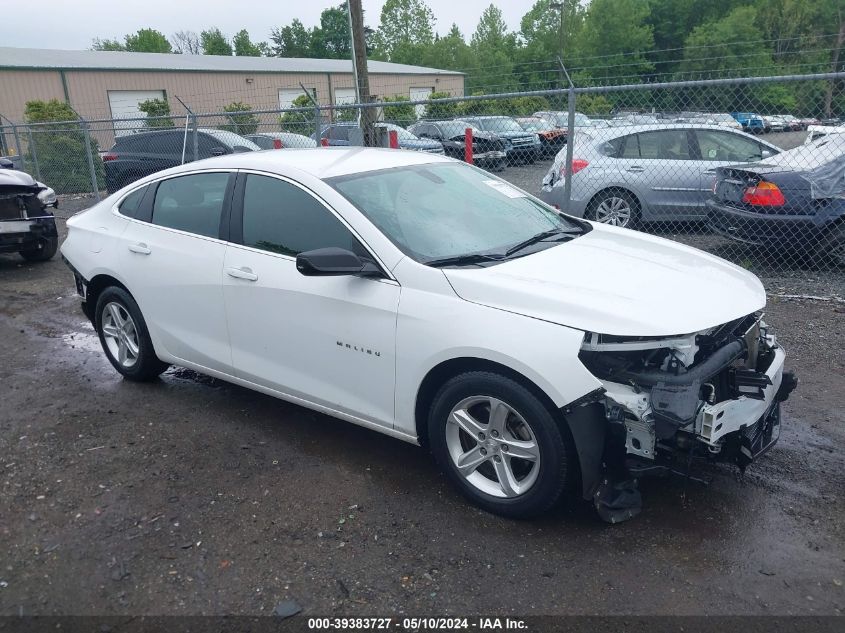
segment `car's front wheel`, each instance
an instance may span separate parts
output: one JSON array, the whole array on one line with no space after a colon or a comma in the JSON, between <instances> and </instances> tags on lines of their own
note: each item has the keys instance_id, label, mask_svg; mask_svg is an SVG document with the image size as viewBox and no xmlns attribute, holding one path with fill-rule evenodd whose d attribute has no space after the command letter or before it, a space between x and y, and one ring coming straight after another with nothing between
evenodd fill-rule
<instances>
[{"instance_id":1,"label":"car's front wheel","mask_svg":"<svg viewBox=\"0 0 845 633\"><path fill-rule=\"evenodd\" d=\"M137 304L130 294L122 288L112 286L102 291L98 297L95 314L96 318L96 329L103 348L109 360L116 370L126 378L135 381L149 381L160 375L169 366L157 357L144 319Z\"/></svg>"},{"instance_id":2,"label":"car's front wheel","mask_svg":"<svg viewBox=\"0 0 845 633\"><path fill-rule=\"evenodd\" d=\"M485 510L510 517L530 517L546 511L558 500L566 485L571 460L567 459L569 436L544 403L523 385L509 378L491 372L471 372L454 377L441 387L434 399L430 411L428 429L431 449L447 476L468 499Z\"/></svg>"},{"instance_id":3,"label":"car's front wheel","mask_svg":"<svg viewBox=\"0 0 845 633\"><path fill-rule=\"evenodd\" d=\"M47 261L53 257L57 251L58 247L58 237L46 237L38 240L37 244L33 247L20 251L21 256L28 261L38 262Z\"/></svg>"}]
</instances>

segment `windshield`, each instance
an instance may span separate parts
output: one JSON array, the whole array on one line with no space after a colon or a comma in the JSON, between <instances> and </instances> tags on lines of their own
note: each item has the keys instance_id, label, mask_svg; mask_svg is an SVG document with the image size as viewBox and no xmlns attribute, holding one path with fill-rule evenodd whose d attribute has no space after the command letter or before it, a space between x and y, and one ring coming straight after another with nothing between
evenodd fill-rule
<instances>
[{"instance_id":1,"label":"windshield","mask_svg":"<svg viewBox=\"0 0 845 633\"><path fill-rule=\"evenodd\" d=\"M504 255L510 248L542 232L553 230L580 233L584 231L582 224L530 198L523 192L484 171L467 165L446 163L441 164L413 165L336 177L326 181L354 205L402 251L417 261L424 263L435 260L478 254ZM536 248L552 247L553 242L546 242Z\"/></svg>"},{"instance_id":2,"label":"windshield","mask_svg":"<svg viewBox=\"0 0 845 633\"><path fill-rule=\"evenodd\" d=\"M519 123L525 131L534 131L538 132L547 130L549 128L549 124L538 118L531 119L518 119Z\"/></svg>"},{"instance_id":3,"label":"windshield","mask_svg":"<svg viewBox=\"0 0 845 633\"><path fill-rule=\"evenodd\" d=\"M211 129L207 129L202 131L204 131L225 145L233 149L243 149L257 151L262 149L253 142L233 132L223 130Z\"/></svg>"},{"instance_id":4,"label":"windshield","mask_svg":"<svg viewBox=\"0 0 845 633\"><path fill-rule=\"evenodd\" d=\"M464 136L466 128L470 127L476 130L475 126L463 121L441 121L436 123L440 127L446 138L451 138L457 136Z\"/></svg>"},{"instance_id":5,"label":"windshield","mask_svg":"<svg viewBox=\"0 0 845 633\"><path fill-rule=\"evenodd\" d=\"M495 132L524 132L523 128L513 119L506 117L497 118L483 119L478 119L476 120L483 130Z\"/></svg>"},{"instance_id":6,"label":"windshield","mask_svg":"<svg viewBox=\"0 0 845 633\"><path fill-rule=\"evenodd\" d=\"M380 123L375 126L386 129L389 131L396 131L398 139L409 140L419 140L418 137L413 134L407 130L397 125L384 123Z\"/></svg>"}]
</instances>

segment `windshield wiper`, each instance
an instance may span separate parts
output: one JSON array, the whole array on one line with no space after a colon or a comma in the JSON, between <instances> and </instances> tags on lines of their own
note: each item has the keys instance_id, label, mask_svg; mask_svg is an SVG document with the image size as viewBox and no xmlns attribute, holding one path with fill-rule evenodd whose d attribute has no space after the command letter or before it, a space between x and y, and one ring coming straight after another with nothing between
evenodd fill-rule
<instances>
[{"instance_id":1,"label":"windshield wiper","mask_svg":"<svg viewBox=\"0 0 845 633\"><path fill-rule=\"evenodd\" d=\"M579 231L567 231L559 228L555 228L537 234L519 243L508 249L505 253L505 257L510 256L530 246L538 243L557 235L564 236L570 236L579 234Z\"/></svg>"},{"instance_id":2,"label":"windshield wiper","mask_svg":"<svg viewBox=\"0 0 845 633\"><path fill-rule=\"evenodd\" d=\"M501 261L506 256L495 253L488 254L482 253L476 253L474 254L469 254L430 260L425 262L426 265L434 267L472 265L492 261Z\"/></svg>"}]
</instances>

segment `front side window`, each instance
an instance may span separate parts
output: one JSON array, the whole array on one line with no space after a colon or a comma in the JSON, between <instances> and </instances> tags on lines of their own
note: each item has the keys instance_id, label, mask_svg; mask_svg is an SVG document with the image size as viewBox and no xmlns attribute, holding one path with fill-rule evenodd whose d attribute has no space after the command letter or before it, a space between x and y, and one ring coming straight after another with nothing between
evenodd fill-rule
<instances>
[{"instance_id":1,"label":"front side window","mask_svg":"<svg viewBox=\"0 0 845 633\"><path fill-rule=\"evenodd\" d=\"M690 155L687 131L682 129L676 130L666 130L645 132L638 134L640 158L645 159L690 160Z\"/></svg>"},{"instance_id":2,"label":"front side window","mask_svg":"<svg viewBox=\"0 0 845 633\"><path fill-rule=\"evenodd\" d=\"M343 248L362 256L368 256L367 252L345 225L314 197L293 184L275 178L249 174L246 179L243 203L243 245L294 257L300 253L318 248L335 247Z\"/></svg>"},{"instance_id":3,"label":"front side window","mask_svg":"<svg viewBox=\"0 0 845 633\"><path fill-rule=\"evenodd\" d=\"M574 235L584 232L583 225L530 198L512 185L476 168L461 164L439 164L406 166L336 177L326 181L355 206L404 253L422 263L474 254L492 254L497 260L510 249L530 238L549 231ZM554 246L553 237L539 248Z\"/></svg>"},{"instance_id":4,"label":"front side window","mask_svg":"<svg viewBox=\"0 0 845 633\"><path fill-rule=\"evenodd\" d=\"M696 134L702 159L706 161L729 161L744 162L760 160L762 156L762 146L756 141L737 134L712 130L697 130Z\"/></svg>"},{"instance_id":5,"label":"front side window","mask_svg":"<svg viewBox=\"0 0 845 633\"><path fill-rule=\"evenodd\" d=\"M186 175L162 181L158 186L153 207L152 223L156 225L188 232L198 235L215 238L219 237L219 228L229 174L224 172Z\"/></svg>"}]
</instances>

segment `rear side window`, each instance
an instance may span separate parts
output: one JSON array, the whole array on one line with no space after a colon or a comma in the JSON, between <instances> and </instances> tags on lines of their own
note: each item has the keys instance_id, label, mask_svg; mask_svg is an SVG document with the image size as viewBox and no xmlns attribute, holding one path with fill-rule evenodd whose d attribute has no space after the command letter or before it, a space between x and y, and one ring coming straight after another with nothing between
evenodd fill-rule
<instances>
[{"instance_id":1,"label":"rear side window","mask_svg":"<svg viewBox=\"0 0 845 633\"><path fill-rule=\"evenodd\" d=\"M743 162L759 160L762 158L762 146L755 140L727 132L711 130L697 130L696 134L702 159L706 161L730 161Z\"/></svg>"},{"instance_id":2,"label":"rear side window","mask_svg":"<svg viewBox=\"0 0 845 633\"><path fill-rule=\"evenodd\" d=\"M245 185L243 207L243 245L290 256L295 256L302 252L324 247L340 247L368 257L366 251L346 226L315 198L293 184L274 178L248 174Z\"/></svg>"},{"instance_id":3,"label":"rear side window","mask_svg":"<svg viewBox=\"0 0 845 633\"><path fill-rule=\"evenodd\" d=\"M173 178L161 182L156 192L153 208L152 223L156 225L188 232L198 235L219 238L219 228L229 176L225 171L216 173L195 174Z\"/></svg>"},{"instance_id":4,"label":"rear side window","mask_svg":"<svg viewBox=\"0 0 845 633\"><path fill-rule=\"evenodd\" d=\"M142 187L142 188L135 190L123 199L118 208L121 214L127 217L136 218L142 201L148 187Z\"/></svg>"},{"instance_id":5,"label":"rear side window","mask_svg":"<svg viewBox=\"0 0 845 633\"><path fill-rule=\"evenodd\" d=\"M345 141L349 139L349 127L345 126L334 126L329 128L327 138L334 140L343 140Z\"/></svg>"},{"instance_id":6,"label":"rear side window","mask_svg":"<svg viewBox=\"0 0 845 633\"><path fill-rule=\"evenodd\" d=\"M677 130L666 130L638 133L640 158L649 159L690 160L690 155L688 138L686 130L681 129Z\"/></svg>"}]
</instances>

